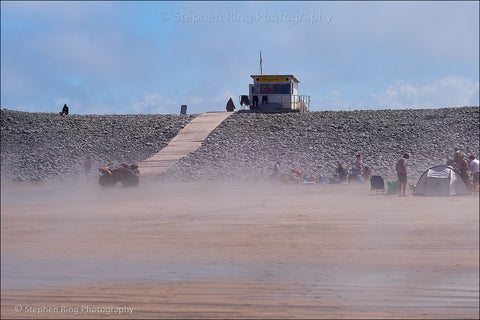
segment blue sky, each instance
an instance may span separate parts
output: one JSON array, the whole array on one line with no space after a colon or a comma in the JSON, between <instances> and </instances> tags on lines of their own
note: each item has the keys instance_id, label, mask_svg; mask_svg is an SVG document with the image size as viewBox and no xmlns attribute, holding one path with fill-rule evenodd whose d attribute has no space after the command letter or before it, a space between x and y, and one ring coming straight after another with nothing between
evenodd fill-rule
<instances>
[{"instance_id":1,"label":"blue sky","mask_svg":"<svg viewBox=\"0 0 480 320\"><path fill-rule=\"evenodd\" d=\"M179 2L156 1L141 2L111 1L73 2L1 1L1 108L35 112L58 112L66 102L74 114L96 114L179 113L181 104L188 104L188 113L202 113L208 111L223 111L228 97L233 97L238 107L238 96L247 93L251 75L260 73L259 54L262 50L263 74L294 74L300 81L299 92L311 96L310 111L336 110L456 107L479 104L479 2L356 2L286 2L217 2Z\"/></svg>"}]
</instances>

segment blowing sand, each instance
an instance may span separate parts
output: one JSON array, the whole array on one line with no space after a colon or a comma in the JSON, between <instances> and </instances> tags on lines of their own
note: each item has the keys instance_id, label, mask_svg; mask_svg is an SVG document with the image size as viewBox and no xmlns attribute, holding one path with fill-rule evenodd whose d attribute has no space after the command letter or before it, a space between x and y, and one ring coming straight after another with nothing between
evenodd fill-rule
<instances>
[{"instance_id":1,"label":"blowing sand","mask_svg":"<svg viewBox=\"0 0 480 320\"><path fill-rule=\"evenodd\" d=\"M1 222L1 318L479 318L479 197L401 197L370 193L370 185L284 185L266 184L250 185L190 183L186 184L142 184L136 189L114 188L103 190L95 184L81 183L75 185L10 183L2 185Z\"/></svg>"}]
</instances>

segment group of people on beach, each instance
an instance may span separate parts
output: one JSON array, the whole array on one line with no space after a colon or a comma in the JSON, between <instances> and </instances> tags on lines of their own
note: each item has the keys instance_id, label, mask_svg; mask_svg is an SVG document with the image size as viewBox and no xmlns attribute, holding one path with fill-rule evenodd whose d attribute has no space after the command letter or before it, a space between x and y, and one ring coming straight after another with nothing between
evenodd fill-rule
<instances>
[{"instance_id":1,"label":"group of people on beach","mask_svg":"<svg viewBox=\"0 0 480 320\"><path fill-rule=\"evenodd\" d=\"M447 161L446 165L452 167L460 176L471 193L478 193L479 175L479 161L473 154L469 156L467 162L465 155L457 148L455 148L453 158L452 160ZM396 165L396 170L399 183L399 196L404 197L406 196L407 177L407 161L410 157L409 153L404 153L402 157L397 160ZM470 167L470 175L467 173ZM472 180L468 178L472 178Z\"/></svg>"},{"instance_id":2,"label":"group of people on beach","mask_svg":"<svg viewBox=\"0 0 480 320\"><path fill-rule=\"evenodd\" d=\"M368 165L364 165L361 154L357 154L355 158L352 162L350 171L344 167L342 162L337 162L336 174L340 181L340 182L344 182L350 179L357 179L361 178L361 180L366 180L370 178L371 174L371 170Z\"/></svg>"},{"instance_id":3,"label":"group of people on beach","mask_svg":"<svg viewBox=\"0 0 480 320\"><path fill-rule=\"evenodd\" d=\"M368 165L364 165L361 154L357 154L355 158L352 162L352 166L350 171L344 167L342 162L337 162L337 167L333 178L322 177L316 178L309 175L305 175L300 169L291 169L288 174L282 177L280 175L280 162L276 162L273 169L272 179L283 178L283 182L326 183L335 183L350 182L351 178L363 181L367 181L372 175L371 169ZM462 178L471 193L478 193L479 177L479 160L472 154L467 159L463 153L456 147L452 160L447 161L447 165L452 167ZM410 159L410 154L406 152L396 162L395 167L399 184L399 196L406 197L407 177L407 160Z\"/></svg>"},{"instance_id":4,"label":"group of people on beach","mask_svg":"<svg viewBox=\"0 0 480 320\"><path fill-rule=\"evenodd\" d=\"M458 147L454 149L453 159L446 162L446 164L452 167L461 177L470 191L474 193L478 193L479 173L479 160L472 154L467 158L464 154ZM470 174L467 172L470 168Z\"/></svg>"},{"instance_id":5,"label":"group of people on beach","mask_svg":"<svg viewBox=\"0 0 480 320\"><path fill-rule=\"evenodd\" d=\"M357 154L351 165L351 169L349 170L344 167L342 162L337 162L337 167L334 172L334 175L330 177L326 176L322 176L316 177L312 175L306 174L299 169L292 169L288 171L288 174L281 176L280 173L280 161L275 163L271 177L272 180L276 180L280 178L283 182L296 183L345 183L349 183L353 180L358 181L367 181L370 177L372 173L370 168L368 165L364 165L361 154Z\"/></svg>"}]
</instances>

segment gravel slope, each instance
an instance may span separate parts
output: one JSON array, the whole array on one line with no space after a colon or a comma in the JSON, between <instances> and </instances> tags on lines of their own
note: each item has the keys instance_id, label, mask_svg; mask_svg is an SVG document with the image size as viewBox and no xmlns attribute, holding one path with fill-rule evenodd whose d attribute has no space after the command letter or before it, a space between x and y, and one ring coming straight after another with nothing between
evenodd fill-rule
<instances>
[{"instance_id":1,"label":"gravel slope","mask_svg":"<svg viewBox=\"0 0 480 320\"><path fill-rule=\"evenodd\" d=\"M373 173L389 178L395 178L394 163L405 151L410 152L409 173L411 181L418 179L421 173L431 166L444 163L452 156L454 147L458 147L465 153L479 155L479 107L461 107L463 108L354 111L334 111L276 114L235 113L220 125L197 151L189 155L159 177L163 180L191 181L196 180L267 180L275 162L280 160L282 171L295 168L315 176L331 176L338 161L343 161L347 168L357 153L361 153L365 164L371 165ZM69 115L65 117L48 113L28 113L1 109L1 166L2 180L46 180L73 179L83 176L83 162L87 154L92 154L92 179L98 176L96 168L102 165L139 162L146 159L163 148L195 115Z\"/></svg>"},{"instance_id":2,"label":"gravel slope","mask_svg":"<svg viewBox=\"0 0 480 320\"><path fill-rule=\"evenodd\" d=\"M59 180L68 180L85 176L83 163L87 155L92 155L92 167L90 178L95 178L99 176L97 168L110 163L114 168L122 163L135 163L146 159L164 148L168 143L195 115L73 115L63 116L53 113L33 113L13 111L3 109L1 113L1 169L2 181L9 180L36 180L40 181Z\"/></svg>"},{"instance_id":3,"label":"gravel slope","mask_svg":"<svg viewBox=\"0 0 480 320\"><path fill-rule=\"evenodd\" d=\"M370 165L373 173L397 180L394 168L396 161L406 151L410 152L409 173L412 181L417 180L423 171L434 165L443 164L453 156L453 147L458 147L466 154L475 154L478 158L479 146L479 107L464 107L459 108L404 110L348 111L337 111L279 114L254 114L236 113L223 122L208 138L205 144L195 152L184 158L174 167L161 176L162 179L193 180L203 179L238 180L265 180L271 175L275 161L280 161L283 172L296 168L316 177L332 175L338 161L344 162L344 167L349 168L357 153L361 153L364 163Z\"/></svg>"}]
</instances>

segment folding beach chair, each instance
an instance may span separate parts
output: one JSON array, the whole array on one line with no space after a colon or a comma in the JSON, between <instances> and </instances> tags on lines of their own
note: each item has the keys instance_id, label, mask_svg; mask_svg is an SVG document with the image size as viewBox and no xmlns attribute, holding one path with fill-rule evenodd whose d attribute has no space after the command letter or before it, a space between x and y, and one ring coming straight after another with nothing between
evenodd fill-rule
<instances>
[{"instance_id":1,"label":"folding beach chair","mask_svg":"<svg viewBox=\"0 0 480 320\"><path fill-rule=\"evenodd\" d=\"M382 194L383 193L385 192L385 188L384 179L380 176L371 176L370 180L371 184L371 192L375 189L378 193L378 190L382 190Z\"/></svg>"}]
</instances>

